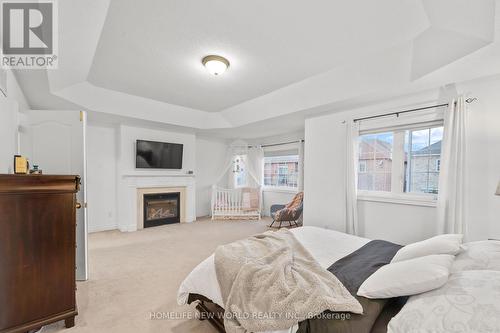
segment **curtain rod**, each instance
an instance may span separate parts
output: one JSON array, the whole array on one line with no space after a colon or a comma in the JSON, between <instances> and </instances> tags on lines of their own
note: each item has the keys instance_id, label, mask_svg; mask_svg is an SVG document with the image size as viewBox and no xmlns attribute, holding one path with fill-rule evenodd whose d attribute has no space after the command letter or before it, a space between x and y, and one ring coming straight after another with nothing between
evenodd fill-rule
<instances>
[{"instance_id":1,"label":"curtain rod","mask_svg":"<svg viewBox=\"0 0 500 333\"><path fill-rule=\"evenodd\" d=\"M449 102L444 104L434 105L406 110L395 112L385 114L370 116L359 118L354 119L353 121L355 122L372 119L389 116L395 115L398 117L402 114L406 113L413 112L430 109L433 108L444 107L449 106ZM467 103L471 103L477 100L477 98L469 98L465 100Z\"/></svg>"},{"instance_id":2,"label":"curtain rod","mask_svg":"<svg viewBox=\"0 0 500 333\"><path fill-rule=\"evenodd\" d=\"M257 145L249 145L248 148L260 147L262 148L276 146L291 144L296 143L302 143L306 141L304 139L300 139L300 140L285 142L269 144Z\"/></svg>"}]
</instances>

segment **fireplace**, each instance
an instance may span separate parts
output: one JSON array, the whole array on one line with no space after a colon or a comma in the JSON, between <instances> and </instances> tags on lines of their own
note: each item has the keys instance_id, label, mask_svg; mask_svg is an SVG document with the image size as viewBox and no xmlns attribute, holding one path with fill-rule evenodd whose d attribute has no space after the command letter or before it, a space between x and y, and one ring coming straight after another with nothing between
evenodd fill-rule
<instances>
[{"instance_id":1,"label":"fireplace","mask_svg":"<svg viewBox=\"0 0 500 333\"><path fill-rule=\"evenodd\" d=\"M179 223L180 221L180 192L170 192L172 193L144 194L144 221L144 228L157 226L166 224Z\"/></svg>"}]
</instances>

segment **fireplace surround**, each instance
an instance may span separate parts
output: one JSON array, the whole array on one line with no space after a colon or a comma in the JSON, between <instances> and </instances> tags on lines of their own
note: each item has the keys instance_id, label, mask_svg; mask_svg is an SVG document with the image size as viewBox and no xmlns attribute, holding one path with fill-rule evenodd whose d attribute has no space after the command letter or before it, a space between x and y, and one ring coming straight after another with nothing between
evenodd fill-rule
<instances>
[{"instance_id":1,"label":"fireplace surround","mask_svg":"<svg viewBox=\"0 0 500 333\"><path fill-rule=\"evenodd\" d=\"M187 187L159 187L137 188L136 192L137 204L137 214L136 212L137 220L137 229L135 230L140 230L146 227L144 224L145 220L144 218L145 210L145 196L149 197L151 195L163 195L178 194L179 198L179 210L178 208L179 222L182 223L187 222L186 215L186 210L188 207L189 202L187 200Z\"/></svg>"},{"instance_id":2,"label":"fireplace surround","mask_svg":"<svg viewBox=\"0 0 500 333\"><path fill-rule=\"evenodd\" d=\"M145 174L138 173L122 175L118 184L118 219L117 223L120 231L125 232L131 232L143 229L144 212L143 199L144 194L160 193L179 192L181 209L180 216L180 223L187 223L195 221L196 217L196 184L194 175L156 175L149 172Z\"/></svg>"}]
</instances>

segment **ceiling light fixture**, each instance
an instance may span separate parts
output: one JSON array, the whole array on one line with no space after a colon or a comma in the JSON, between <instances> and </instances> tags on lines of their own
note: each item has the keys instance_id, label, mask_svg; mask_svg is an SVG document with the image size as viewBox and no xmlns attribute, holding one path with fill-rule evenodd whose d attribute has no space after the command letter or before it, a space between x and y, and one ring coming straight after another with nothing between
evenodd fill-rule
<instances>
[{"instance_id":1,"label":"ceiling light fixture","mask_svg":"<svg viewBox=\"0 0 500 333\"><path fill-rule=\"evenodd\" d=\"M202 59L202 63L209 72L214 75L218 75L221 74L226 71L230 64L228 60L225 58L221 56L215 55L208 55Z\"/></svg>"}]
</instances>

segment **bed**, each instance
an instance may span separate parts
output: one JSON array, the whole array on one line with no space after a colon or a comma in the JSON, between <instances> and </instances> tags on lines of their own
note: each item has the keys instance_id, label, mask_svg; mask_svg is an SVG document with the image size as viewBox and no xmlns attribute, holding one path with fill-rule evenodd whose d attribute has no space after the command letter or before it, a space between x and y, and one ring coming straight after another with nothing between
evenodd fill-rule
<instances>
[{"instance_id":1,"label":"bed","mask_svg":"<svg viewBox=\"0 0 500 333\"><path fill-rule=\"evenodd\" d=\"M366 311L366 306L371 307L369 328L355 323L359 319L364 320L367 316L361 316L349 321L335 321L335 329L332 325L332 321L327 318L308 320L285 330L273 331L267 331L267 333L300 333L331 332L350 332L354 333L365 332L376 333L387 332L390 320L391 322L390 332L407 332L408 322L412 323L411 314L416 310L411 305L419 302L426 302L425 296L437 297L431 292L422 294L417 297L410 297L410 315L406 312L401 310L406 308L407 297L390 298L382 300L374 300L368 304L358 298ZM214 254L199 264L186 278L181 284L178 294L178 303L182 305L195 303L201 315L200 319L207 319L221 332L225 332L223 323L224 307L225 306L217 277ZM375 241L339 232L312 227L302 227L290 230L294 236L321 266L333 273L332 268L341 268L346 259L358 253ZM484 253L476 249L472 256L480 256L482 269L493 269L500 257L500 242L493 243L487 242L487 254L493 253L497 256L485 263ZM477 259L472 260L468 254L453 266L458 280L464 267L478 268ZM494 292L488 293L500 296L500 282L494 286ZM422 332L414 327L412 332ZM341 270L334 273L342 275ZM463 253L456 258L464 257ZM476 246L484 249L484 244L480 246ZM491 250L492 245L497 252ZM483 330L487 332L493 330Z\"/></svg>"},{"instance_id":2,"label":"bed","mask_svg":"<svg viewBox=\"0 0 500 333\"><path fill-rule=\"evenodd\" d=\"M219 331L224 332L221 316L223 314L224 304L217 278L213 254L196 267L186 278L182 283L179 289L178 296L178 303L182 305L192 303L198 301L197 308ZM366 245L370 240L365 238L354 236L339 232L313 227L303 227L290 230L299 242L309 251L314 258L322 267L326 269L334 263ZM384 327L388 323L383 320L391 317L384 315L387 313L392 313L400 306L399 302L388 302L386 311L380 317L380 322L375 326ZM272 333L296 333L300 327L296 326L288 330L278 331ZM325 244L331 244L331 246L325 246Z\"/></svg>"}]
</instances>

